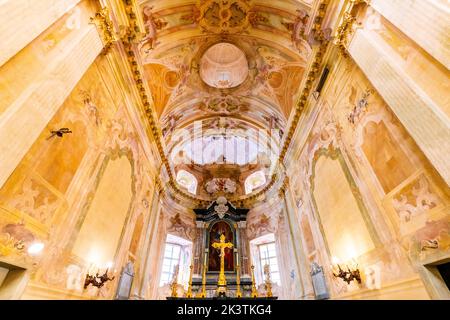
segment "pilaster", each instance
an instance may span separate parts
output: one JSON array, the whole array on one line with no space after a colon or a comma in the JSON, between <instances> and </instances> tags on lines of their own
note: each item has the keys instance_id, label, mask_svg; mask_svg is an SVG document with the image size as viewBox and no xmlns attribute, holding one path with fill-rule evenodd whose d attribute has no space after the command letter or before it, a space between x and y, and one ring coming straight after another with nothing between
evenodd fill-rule
<instances>
[{"instance_id":1,"label":"pilaster","mask_svg":"<svg viewBox=\"0 0 450 320\"><path fill-rule=\"evenodd\" d=\"M450 68L450 53L449 30L449 7L439 3L439 1L431 0L373 0L369 3L373 8L431 55L441 63L448 69Z\"/></svg>"},{"instance_id":2,"label":"pilaster","mask_svg":"<svg viewBox=\"0 0 450 320\"><path fill-rule=\"evenodd\" d=\"M62 16L69 11L81 1L79 0L40 0L36 1L24 0L8 0L0 2L0 35L1 42L0 57L0 66L2 65L22 49L30 42L50 26Z\"/></svg>"},{"instance_id":3,"label":"pilaster","mask_svg":"<svg viewBox=\"0 0 450 320\"><path fill-rule=\"evenodd\" d=\"M450 168L447 163L450 156L450 121L440 108L395 64L395 60L391 59L386 52L385 45L378 39L370 35L362 29L358 29L355 34L348 48L349 53L404 126L420 148L448 185L450 185Z\"/></svg>"},{"instance_id":4,"label":"pilaster","mask_svg":"<svg viewBox=\"0 0 450 320\"><path fill-rule=\"evenodd\" d=\"M68 45L61 48L60 54L56 59L49 61L47 67L34 82L24 89L20 95L0 116L0 165L2 169L0 173L0 188L7 179L49 122L101 51L103 46L95 26L87 25L82 28Z\"/></svg>"}]
</instances>

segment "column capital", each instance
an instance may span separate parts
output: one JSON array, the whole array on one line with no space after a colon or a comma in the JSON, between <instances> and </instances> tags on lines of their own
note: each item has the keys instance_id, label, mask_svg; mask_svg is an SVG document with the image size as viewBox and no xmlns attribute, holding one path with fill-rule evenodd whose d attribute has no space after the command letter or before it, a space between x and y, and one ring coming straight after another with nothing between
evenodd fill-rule
<instances>
[{"instance_id":1,"label":"column capital","mask_svg":"<svg viewBox=\"0 0 450 320\"><path fill-rule=\"evenodd\" d=\"M203 221L196 221L196 227L200 229L203 229L207 227L207 223Z\"/></svg>"},{"instance_id":2,"label":"column capital","mask_svg":"<svg viewBox=\"0 0 450 320\"><path fill-rule=\"evenodd\" d=\"M245 221L241 221L237 222L237 225L239 229L245 229L247 225L247 222Z\"/></svg>"}]
</instances>

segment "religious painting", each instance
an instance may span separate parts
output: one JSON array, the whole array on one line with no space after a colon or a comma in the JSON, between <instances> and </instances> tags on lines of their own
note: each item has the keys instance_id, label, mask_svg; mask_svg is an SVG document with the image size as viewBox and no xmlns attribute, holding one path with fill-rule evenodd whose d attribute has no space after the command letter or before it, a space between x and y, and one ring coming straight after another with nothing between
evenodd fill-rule
<instances>
[{"instance_id":1,"label":"religious painting","mask_svg":"<svg viewBox=\"0 0 450 320\"><path fill-rule=\"evenodd\" d=\"M209 247L208 270L211 271L220 271L220 250L213 247L213 243L217 243L220 242L220 236L223 234L225 237L225 242L230 242L234 244L234 235L231 226L227 222L223 221L217 221L211 228L209 234ZM234 263L233 248L225 248L224 265L224 271L234 271Z\"/></svg>"}]
</instances>

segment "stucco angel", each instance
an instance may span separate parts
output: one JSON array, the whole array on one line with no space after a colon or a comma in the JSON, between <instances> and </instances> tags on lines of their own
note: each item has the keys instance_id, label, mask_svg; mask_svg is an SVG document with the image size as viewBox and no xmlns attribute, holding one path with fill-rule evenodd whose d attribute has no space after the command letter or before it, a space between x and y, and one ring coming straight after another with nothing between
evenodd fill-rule
<instances>
[{"instance_id":1,"label":"stucco angel","mask_svg":"<svg viewBox=\"0 0 450 320\"><path fill-rule=\"evenodd\" d=\"M145 16L146 16L145 21L146 36L142 39L141 44L141 50L145 53L147 53L155 47L157 42L157 31L165 27L168 23L161 20L157 18L153 12L152 13L153 7L151 6L146 6L143 11Z\"/></svg>"}]
</instances>

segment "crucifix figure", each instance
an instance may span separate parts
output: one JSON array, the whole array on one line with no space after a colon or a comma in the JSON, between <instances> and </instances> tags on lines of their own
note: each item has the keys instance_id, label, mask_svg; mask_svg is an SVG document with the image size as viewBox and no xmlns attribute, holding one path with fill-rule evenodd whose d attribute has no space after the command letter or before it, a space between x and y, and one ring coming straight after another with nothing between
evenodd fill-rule
<instances>
[{"instance_id":1,"label":"crucifix figure","mask_svg":"<svg viewBox=\"0 0 450 320\"><path fill-rule=\"evenodd\" d=\"M220 237L220 242L216 242L212 244L213 248L221 250L220 251L220 271L218 281L218 287L217 292L219 296L221 295L225 295L226 293L226 279L224 271L224 267L225 249L227 248L231 249L234 245L230 242L225 242L225 236L223 233Z\"/></svg>"}]
</instances>

